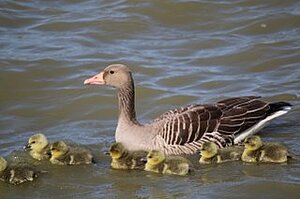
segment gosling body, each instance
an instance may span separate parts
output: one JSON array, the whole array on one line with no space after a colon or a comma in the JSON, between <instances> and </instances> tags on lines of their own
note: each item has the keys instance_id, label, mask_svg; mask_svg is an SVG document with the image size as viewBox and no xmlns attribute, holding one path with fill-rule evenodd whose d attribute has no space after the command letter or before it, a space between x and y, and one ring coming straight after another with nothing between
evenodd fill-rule
<instances>
[{"instance_id":1,"label":"gosling body","mask_svg":"<svg viewBox=\"0 0 300 199\"><path fill-rule=\"evenodd\" d=\"M31 167L27 165L19 163L20 164L12 165L8 165L6 160L2 157L0 157L0 180L7 183L11 184L16 185L27 182L33 181L37 176L37 172Z\"/></svg>"},{"instance_id":2,"label":"gosling body","mask_svg":"<svg viewBox=\"0 0 300 199\"><path fill-rule=\"evenodd\" d=\"M29 150L29 154L35 159L40 160L47 160L51 157L50 156L47 152L48 152L50 146L46 137L44 134L39 133L32 136L28 139L28 143L23 147L27 150Z\"/></svg>"},{"instance_id":3,"label":"gosling body","mask_svg":"<svg viewBox=\"0 0 300 199\"><path fill-rule=\"evenodd\" d=\"M61 141L58 141L53 143L50 147L50 151L49 153L51 157L49 161L53 164L60 165L74 165L85 164L89 164L93 163L93 156L89 150L83 148L75 147L69 147L65 142Z\"/></svg>"},{"instance_id":4,"label":"gosling body","mask_svg":"<svg viewBox=\"0 0 300 199\"><path fill-rule=\"evenodd\" d=\"M112 161L111 162L111 167L115 169L142 169L142 171L145 167L145 162L142 160L147 156L147 152L145 151L130 151L125 148L122 143L114 143L110 146L109 151L109 153L111 157Z\"/></svg>"},{"instance_id":5,"label":"gosling body","mask_svg":"<svg viewBox=\"0 0 300 199\"><path fill-rule=\"evenodd\" d=\"M277 143L263 143L260 137L256 135L245 139L244 144L245 142L245 147L244 151L242 155L242 161L247 162L263 162L278 163L282 163L287 162L288 158L288 149L283 144Z\"/></svg>"},{"instance_id":6,"label":"gosling body","mask_svg":"<svg viewBox=\"0 0 300 199\"><path fill-rule=\"evenodd\" d=\"M147 158L147 162L145 166L145 170L157 173L165 174L178 175L183 176L188 174L191 170L191 165L190 161L183 157L179 156L166 156L163 152L154 150L153 150L148 153Z\"/></svg>"},{"instance_id":7,"label":"gosling body","mask_svg":"<svg viewBox=\"0 0 300 199\"><path fill-rule=\"evenodd\" d=\"M220 149L218 147L215 143L211 142L207 142L202 145L200 153L201 153L201 158L200 156L199 163L202 164L221 163L222 163L230 161L234 161L241 160L241 158L243 151L244 150L242 146L233 146Z\"/></svg>"}]
</instances>

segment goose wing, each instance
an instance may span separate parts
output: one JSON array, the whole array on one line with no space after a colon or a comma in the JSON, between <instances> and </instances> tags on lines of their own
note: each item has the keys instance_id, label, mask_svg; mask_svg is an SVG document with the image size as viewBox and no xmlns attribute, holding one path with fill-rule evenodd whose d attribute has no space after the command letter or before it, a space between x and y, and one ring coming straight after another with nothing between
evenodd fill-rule
<instances>
[{"instance_id":1,"label":"goose wing","mask_svg":"<svg viewBox=\"0 0 300 199\"><path fill-rule=\"evenodd\" d=\"M218 106L210 105L190 105L190 106L182 108L171 110L165 113L158 118L155 122L163 121L164 123L163 128L160 134L167 143L173 145L181 145L192 142L201 138L205 132L210 132L217 128L217 126L222 115L222 111Z\"/></svg>"},{"instance_id":2,"label":"goose wing","mask_svg":"<svg viewBox=\"0 0 300 199\"><path fill-rule=\"evenodd\" d=\"M232 98L218 102L217 104L222 110L223 114L220 120L219 126L217 130L220 133L224 135L234 135L235 137L247 129L251 127L267 117L269 113L270 108L269 103L264 102L258 99L260 97L250 96L251 97L246 97Z\"/></svg>"},{"instance_id":3,"label":"goose wing","mask_svg":"<svg viewBox=\"0 0 300 199\"><path fill-rule=\"evenodd\" d=\"M172 153L195 153L199 148L203 142L210 141L214 141L221 147L232 145L235 136L244 130L252 126L261 120L266 117L266 113L269 108L268 104L257 99L260 97L246 97L232 98L218 102L213 105L191 105L189 106L171 110L163 114L153 122L162 122L163 126L157 135L167 144L166 150Z\"/></svg>"}]
</instances>

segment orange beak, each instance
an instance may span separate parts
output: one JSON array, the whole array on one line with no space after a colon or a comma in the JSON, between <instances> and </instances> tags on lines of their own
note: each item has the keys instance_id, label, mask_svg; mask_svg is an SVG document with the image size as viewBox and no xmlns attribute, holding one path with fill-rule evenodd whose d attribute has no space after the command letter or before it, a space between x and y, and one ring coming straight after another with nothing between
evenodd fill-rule
<instances>
[{"instance_id":1,"label":"orange beak","mask_svg":"<svg viewBox=\"0 0 300 199\"><path fill-rule=\"evenodd\" d=\"M84 81L84 85L94 85L92 84L99 85L104 85L105 83L104 78L103 80L103 76L104 72L102 72L92 77L87 79Z\"/></svg>"}]
</instances>

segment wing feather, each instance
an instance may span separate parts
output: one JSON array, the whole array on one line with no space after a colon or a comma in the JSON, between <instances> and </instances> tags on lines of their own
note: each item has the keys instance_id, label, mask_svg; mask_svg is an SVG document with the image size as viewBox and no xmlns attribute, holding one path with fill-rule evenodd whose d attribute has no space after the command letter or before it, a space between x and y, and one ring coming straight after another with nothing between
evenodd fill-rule
<instances>
[{"instance_id":1,"label":"wing feather","mask_svg":"<svg viewBox=\"0 0 300 199\"><path fill-rule=\"evenodd\" d=\"M267 111L270 109L269 104L259 100L257 96L246 96L248 97L232 98L220 101L214 105L201 104L196 104L171 110L166 112L152 122L160 122L164 123L162 130L158 133L163 139L170 151L174 152L179 151L178 154L183 153L193 153L200 147L202 143L209 141L214 141L221 147L233 144L234 137L246 129L254 125L267 116Z\"/></svg>"}]
</instances>

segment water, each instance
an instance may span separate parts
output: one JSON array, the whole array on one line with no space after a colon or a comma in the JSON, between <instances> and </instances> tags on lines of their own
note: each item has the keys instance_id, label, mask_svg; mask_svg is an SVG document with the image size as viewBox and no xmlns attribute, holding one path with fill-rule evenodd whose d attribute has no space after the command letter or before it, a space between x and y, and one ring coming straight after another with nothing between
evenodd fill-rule
<instances>
[{"instance_id":1,"label":"water","mask_svg":"<svg viewBox=\"0 0 300 199\"><path fill-rule=\"evenodd\" d=\"M253 194L259 198L300 198L300 162L294 162L284 165L246 165L239 162L217 165L199 167L195 173L187 177L163 176L137 171L116 171L109 168L109 158L102 154L114 140L117 115L117 104L114 88L92 86L88 87L83 86L83 80L98 72L110 63L124 63L130 65L136 82L137 100L136 108L140 122L147 122L171 108L194 103L211 103L227 97L246 95L261 95L268 101L284 100L293 104L293 110L286 115L273 121L271 125L261 131L264 140L284 142L295 153L300 154L299 133L300 100L299 96L300 80L300 2L295 0L255 1L251 0L221 1L188 1L184 0L170 1L146 1L128 0L110 1L88 0L40 1L2 0L0 4L0 98L0 154L10 159L17 155L24 156L29 161L33 161L20 150L29 136L37 132L43 132L51 140L61 139L85 145L93 150L99 163L93 166L63 167L49 165L47 162L37 163L37 167L49 171L34 182L16 187L0 183L0 198L136 198L253 198ZM193 162L197 164L197 156Z\"/></svg>"}]
</instances>

